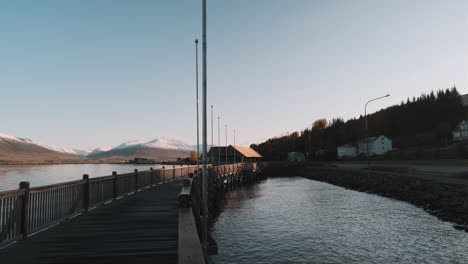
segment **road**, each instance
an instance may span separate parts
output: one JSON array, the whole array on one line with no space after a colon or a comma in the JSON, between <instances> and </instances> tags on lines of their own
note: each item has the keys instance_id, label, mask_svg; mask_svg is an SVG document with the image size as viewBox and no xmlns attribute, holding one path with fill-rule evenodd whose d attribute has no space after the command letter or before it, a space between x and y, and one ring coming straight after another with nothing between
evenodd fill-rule
<instances>
[{"instance_id":1,"label":"road","mask_svg":"<svg viewBox=\"0 0 468 264\"><path fill-rule=\"evenodd\" d=\"M399 164L387 164L371 163L371 166L394 167L408 167L413 168L417 171L424 172L428 172L449 173L453 173L468 172L468 167L460 166L441 166L421 165ZM368 164L362 163L359 164L355 163L334 163L332 164L338 167L349 168L366 168Z\"/></svg>"}]
</instances>

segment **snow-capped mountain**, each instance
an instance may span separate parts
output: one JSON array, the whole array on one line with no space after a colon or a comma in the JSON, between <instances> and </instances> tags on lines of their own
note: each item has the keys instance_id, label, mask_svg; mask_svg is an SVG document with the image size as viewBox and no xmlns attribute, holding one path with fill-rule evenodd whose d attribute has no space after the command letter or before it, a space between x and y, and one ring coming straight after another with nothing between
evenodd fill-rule
<instances>
[{"instance_id":1,"label":"snow-capped mountain","mask_svg":"<svg viewBox=\"0 0 468 264\"><path fill-rule=\"evenodd\" d=\"M1 133L0 134L0 138L4 139L9 140L26 143L33 144L50 150L68 154L80 156L85 156L91 153L94 150L88 149L84 149L66 148L50 146L39 142L34 141L28 138L20 138L5 134Z\"/></svg>"},{"instance_id":2,"label":"snow-capped mountain","mask_svg":"<svg viewBox=\"0 0 468 264\"><path fill-rule=\"evenodd\" d=\"M143 141L135 140L126 142L121 144L114 148L112 149L121 149L133 147L144 147L162 149L166 149L186 151L190 151L194 150L194 148L180 140L176 139L172 139L162 138L160 139L155 139L147 142Z\"/></svg>"},{"instance_id":3,"label":"snow-capped mountain","mask_svg":"<svg viewBox=\"0 0 468 264\"><path fill-rule=\"evenodd\" d=\"M165 138L155 139L148 141L134 140L120 144L113 148L109 148L84 149L54 147L34 141L30 139L16 137L0 133L0 159L3 155L7 161L20 162L32 160L35 162L44 162L44 159L51 162L72 158L82 161L87 158L81 158L75 156L84 156L89 158L88 161L93 162L96 160L102 162L108 162L121 161L129 158L138 157L144 157L159 160L171 160L188 157L195 148L178 139Z\"/></svg>"},{"instance_id":4,"label":"snow-capped mountain","mask_svg":"<svg viewBox=\"0 0 468 264\"><path fill-rule=\"evenodd\" d=\"M49 147L52 149L56 151L58 151L64 153L80 156L86 156L90 154L94 150L90 149L79 149L71 148L73 149L67 148L53 147Z\"/></svg>"},{"instance_id":5,"label":"snow-capped mountain","mask_svg":"<svg viewBox=\"0 0 468 264\"><path fill-rule=\"evenodd\" d=\"M88 153L87 155L96 155L110 150L113 148L99 147L101 148L97 148Z\"/></svg>"},{"instance_id":6,"label":"snow-capped mountain","mask_svg":"<svg viewBox=\"0 0 468 264\"><path fill-rule=\"evenodd\" d=\"M11 136L6 134L0 133L0 163L6 164L25 163L41 163L64 162L78 162L82 161L81 158L59 151L52 147L31 140L27 138L22 138Z\"/></svg>"},{"instance_id":7,"label":"snow-capped mountain","mask_svg":"<svg viewBox=\"0 0 468 264\"><path fill-rule=\"evenodd\" d=\"M159 139L155 139L148 141L136 140L125 142L107 151L94 151L88 155L88 157L98 159L104 159L114 161L121 161L129 158L138 157L150 158L157 160L172 160L178 158L184 158L189 156L190 152L194 150L193 147L178 139L161 138Z\"/></svg>"}]
</instances>

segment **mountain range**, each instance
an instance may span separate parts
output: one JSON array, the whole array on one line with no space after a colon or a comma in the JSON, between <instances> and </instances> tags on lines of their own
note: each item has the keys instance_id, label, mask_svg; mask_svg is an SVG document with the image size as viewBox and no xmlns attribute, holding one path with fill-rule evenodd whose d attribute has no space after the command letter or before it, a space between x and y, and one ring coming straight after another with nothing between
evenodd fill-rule
<instances>
[{"instance_id":1,"label":"mountain range","mask_svg":"<svg viewBox=\"0 0 468 264\"><path fill-rule=\"evenodd\" d=\"M45 145L38 143L26 138L19 138L3 134L0 133L0 164L20 164L43 163L78 163L85 162L86 158L57 151Z\"/></svg>"},{"instance_id":2,"label":"mountain range","mask_svg":"<svg viewBox=\"0 0 468 264\"><path fill-rule=\"evenodd\" d=\"M37 163L67 163L106 162L120 162L137 157L149 158L161 161L164 160L174 160L178 158L184 158L189 156L194 147L189 145L178 139L168 139L164 138L147 141L143 141L137 140L125 142L112 148L80 149L73 149L53 147L25 138L20 138L0 133L0 164Z\"/></svg>"}]
</instances>

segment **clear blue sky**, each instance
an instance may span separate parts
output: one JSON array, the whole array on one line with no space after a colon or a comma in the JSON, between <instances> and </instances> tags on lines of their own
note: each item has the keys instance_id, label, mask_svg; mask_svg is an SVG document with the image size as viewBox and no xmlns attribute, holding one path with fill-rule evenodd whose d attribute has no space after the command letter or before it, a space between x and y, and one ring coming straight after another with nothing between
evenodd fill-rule
<instances>
[{"instance_id":1,"label":"clear blue sky","mask_svg":"<svg viewBox=\"0 0 468 264\"><path fill-rule=\"evenodd\" d=\"M309 0L208 0L208 76L209 104L214 104L216 116L221 115L223 129L226 122L229 127L229 140L232 144L232 128L236 128L238 144L247 145L258 140L302 129L318 118L342 117L346 119L361 115L366 100L391 92L391 97L374 103L368 108L372 112L424 92L456 85L460 92L468 94L468 1L394 0L313 1ZM201 38L201 1L142 0L59 1L18 1L0 0L0 89L1 93L0 116L0 132L31 139L54 146L86 148L114 146L126 140L174 137L195 144L195 69L194 38Z\"/></svg>"}]
</instances>

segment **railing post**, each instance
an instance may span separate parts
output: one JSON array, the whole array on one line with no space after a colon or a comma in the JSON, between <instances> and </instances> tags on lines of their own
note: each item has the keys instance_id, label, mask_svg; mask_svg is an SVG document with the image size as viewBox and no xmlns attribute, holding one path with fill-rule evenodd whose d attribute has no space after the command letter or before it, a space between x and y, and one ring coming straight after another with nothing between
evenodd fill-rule
<instances>
[{"instance_id":1,"label":"railing post","mask_svg":"<svg viewBox=\"0 0 468 264\"><path fill-rule=\"evenodd\" d=\"M84 174L83 177L84 184L83 193L83 207L85 211L88 211L89 207L89 188L90 190L89 176L88 174Z\"/></svg>"},{"instance_id":2,"label":"railing post","mask_svg":"<svg viewBox=\"0 0 468 264\"><path fill-rule=\"evenodd\" d=\"M134 170L135 176L135 192L137 192L138 188L138 170L136 169Z\"/></svg>"},{"instance_id":3,"label":"railing post","mask_svg":"<svg viewBox=\"0 0 468 264\"><path fill-rule=\"evenodd\" d=\"M30 187L30 183L25 181L26 182L20 182L19 188L24 190L24 195L22 196L21 213L21 223L20 221L21 227L21 232L23 235L23 239L26 239L28 235L28 229L27 231L28 221L28 215L29 199Z\"/></svg>"},{"instance_id":4,"label":"railing post","mask_svg":"<svg viewBox=\"0 0 468 264\"><path fill-rule=\"evenodd\" d=\"M165 182L165 166L163 166L161 170L162 174L162 182Z\"/></svg>"},{"instance_id":5,"label":"railing post","mask_svg":"<svg viewBox=\"0 0 468 264\"><path fill-rule=\"evenodd\" d=\"M114 200L116 200L118 195L118 189L117 191L118 186L117 181L118 180L117 177L117 172L115 171L113 171L112 174L114 176L113 183L113 194Z\"/></svg>"},{"instance_id":6,"label":"railing post","mask_svg":"<svg viewBox=\"0 0 468 264\"><path fill-rule=\"evenodd\" d=\"M173 180L175 180L175 174L176 168L175 170L175 165L173 165Z\"/></svg>"},{"instance_id":7,"label":"railing post","mask_svg":"<svg viewBox=\"0 0 468 264\"><path fill-rule=\"evenodd\" d=\"M152 187L154 183L154 178L153 180L154 174L153 172L154 172L152 167L150 167L150 187Z\"/></svg>"}]
</instances>

